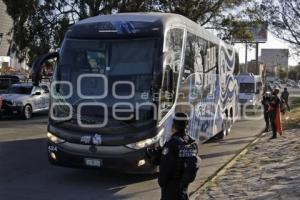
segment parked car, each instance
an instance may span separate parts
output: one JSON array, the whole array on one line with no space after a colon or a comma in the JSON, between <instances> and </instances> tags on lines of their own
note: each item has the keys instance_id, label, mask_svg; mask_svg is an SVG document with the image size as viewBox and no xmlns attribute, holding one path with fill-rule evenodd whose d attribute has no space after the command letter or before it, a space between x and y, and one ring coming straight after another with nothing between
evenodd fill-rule
<instances>
[{"instance_id":1,"label":"parked car","mask_svg":"<svg viewBox=\"0 0 300 200\"><path fill-rule=\"evenodd\" d=\"M274 88L275 87L281 88L281 84L277 82L275 82L274 84Z\"/></svg>"},{"instance_id":2,"label":"parked car","mask_svg":"<svg viewBox=\"0 0 300 200\"><path fill-rule=\"evenodd\" d=\"M6 93L1 95L2 101L2 106L0 109L0 115L14 115L16 114L21 116L25 119L30 119L33 113L35 113L49 110L49 88L47 84L42 84L39 86L33 86L32 83L18 83L13 85L7 89Z\"/></svg>"},{"instance_id":3,"label":"parked car","mask_svg":"<svg viewBox=\"0 0 300 200\"><path fill-rule=\"evenodd\" d=\"M295 88L300 88L300 84L296 84L291 87Z\"/></svg>"}]
</instances>

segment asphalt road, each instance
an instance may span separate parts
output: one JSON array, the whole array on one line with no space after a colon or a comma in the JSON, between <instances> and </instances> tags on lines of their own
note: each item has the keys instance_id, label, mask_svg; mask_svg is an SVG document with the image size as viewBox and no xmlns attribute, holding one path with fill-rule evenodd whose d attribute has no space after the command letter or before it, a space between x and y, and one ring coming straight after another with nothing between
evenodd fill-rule
<instances>
[{"instance_id":1,"label":"asphalt road","mask_svg":"<svg viewBox=\"0 0 300 200\"><path fill-rule=\"evenodd\" d=\"M18 200L22 199L31 200L48 200L53 199L60 200L78 200L135 199L159 199L160 192L155 175L140 175L124 174L116 171L102 170L84 170L56 167L49 164L46 155L46 148L45 137L47 122L47 116L43 115L38 115L30 120L25 121L15 118L9 118L0 120L0 200ZM190 190L192 192L196 190L204 181L229 160L241 149L251 142L263 128L264 124L262 119L258 119L247 121L243 120L236 123L230 135L223 140L206 143L200 147L200 153L203 160L196 182L191 185Z\"/></svg>"},{"instance_id":2,"label":"asphalt road","mask_svg":"<svg viewBox=\"0 0 300 200\"><path fill-rule=\"evenodd\" d=\"M290 93L290 97L300 97L300 89L292 88L288 88L288 90Z\"/></svg>"},{"instance_id":3,"label":"asphalt road","mask_svg":"<svg viewBox=\"0 0 300 200\"><path fill-rule=\"evenodd\" d=\"M47 116L36 116L32 120L26 121L15 119L8 119L0 121L0 199L7 200L31 199L38 200L49 199L76 200L89 199L93 200L112 199L159 199L160 192L155 175L131 175L108 170L102 171L86 170L63 168L50 165L47 160L46 153L45 135L47 122ZM203 159L201 171L198 176L197 181L190 187L191 191L195 191L202 182L229 159L237 153L240 148L250 142L259 131L255 132L250 130L257 127L257 122L240 121L236 124L232 134L223 141L218 141L205 144L200 148L201 155ZM259 124L261 130L263 124Z\"/></svg>"}]
</instances>

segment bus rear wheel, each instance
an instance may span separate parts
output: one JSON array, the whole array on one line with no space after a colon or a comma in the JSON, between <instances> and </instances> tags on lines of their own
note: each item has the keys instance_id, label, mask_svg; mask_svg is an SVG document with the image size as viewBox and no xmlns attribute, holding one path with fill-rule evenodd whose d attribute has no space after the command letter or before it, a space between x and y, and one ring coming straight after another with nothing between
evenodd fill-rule
<instances>
[{"instance_id":1,"label":"bus rear wheel","mask_svg":"<svg viewBox=\"0 0 300 200\"><path fill-rule=\"evenodd\" d=\"M224 119L223 122L222 127L222 131L220 135L220 136L222 139L226 137L226 136L230 134L231 130L232 122L231 118L228 118L228 117Z\"/></svg>"}]
</instances>

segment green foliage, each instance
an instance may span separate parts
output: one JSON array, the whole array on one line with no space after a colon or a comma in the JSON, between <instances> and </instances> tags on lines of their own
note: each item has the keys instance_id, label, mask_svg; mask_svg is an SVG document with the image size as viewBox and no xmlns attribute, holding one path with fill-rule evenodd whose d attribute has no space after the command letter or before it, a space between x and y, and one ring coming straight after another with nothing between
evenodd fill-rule
<instances>
[{"instance_id":1,"label":"green foliage","mask_svg":"<svg viewBox=\"0 0 300 200\"><path fill-rule=\"evenodd\" d=\"M225 39L230 39L230 34L237 31L237 27L233 28L232 23L235 19L234 16L227 11L240 6L247 0L42 0L25 0L21 1L7 0L3 0L7 7L7 13L14 19L14 24L11 32L13 44L13 49L21 60L25 59L30 67L33 61L37 56L50 51L54 51L58 49L65 33L68 28L79 20L98 15L115 13L120 12L149 12L149 11L178 13L185 16L201 25L211 26L219 30Z\"/></svg>"},{"instance_id":2,"label":"green foliage","mask_svg":"<svg viewBox=\"0 0 300 200\"><path fill-rule=\"evenodd\" d=\"M281 68L279 68L277 73L279 78L279 79L283 80L287 78L288 73L287 69Z\"/></svg>"},{"instance_id":3,"label":"green foliage","mask_svg":"<svg viewBox=\"0 0 300 200\"><path fill-rule=\"evenodd\" d=\"M238 19L242 17L240 13L231 13L232 10L237 9L241 9L241 7L246 7L246 0L160 0L160 10L166 12L170 12L179 14L185 16L190 19L209 29L217 30L219 37L225 40L231 40L233 33L236 33L245 38L250 38L249 33L245 34L245 27L241 26L238 26Z\"/></svg>"},{"instance_id":4,"label":"green foliage","mask_svg":"<svg viewBox=\"0 0 300 200\"><path fill-rule=\"evenodd\" d=\"M300 80L300 62L297 66L293 67L289 70L288 77L289 79L296 80Z\"/></svg>"}]
</instances>

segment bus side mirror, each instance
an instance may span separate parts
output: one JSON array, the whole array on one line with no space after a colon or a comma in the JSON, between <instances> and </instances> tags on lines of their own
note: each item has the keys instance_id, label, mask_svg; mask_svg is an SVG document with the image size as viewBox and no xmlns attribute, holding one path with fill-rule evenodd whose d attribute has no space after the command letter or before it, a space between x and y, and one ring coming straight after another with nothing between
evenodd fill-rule
<instances>
[{"instance_id":1,"label":"bus side mirror","mask_svg":"<svg viewBox=\"0 0 300 200\"><path fill-rule=\"evenodd\" d=\"M256 94L259 94L260 92L260 90L256 90Z\"/></svg>"},{"instance_id":2,"label":"bus side mirror","mask_svg":"<svg viewBox=\"0 0 300 200\"><path fill-rule=\"evenodd\" d=\"M58 60L59 54L58 52L51 52L53 53L48 53L43 55L39 57L33 62L32 67L32 71L31 75L33 84L34 86L38 86L41 79L41 72L43 64L47 61L51 59L57 58Z\"/></svg>"}]
</instances>

